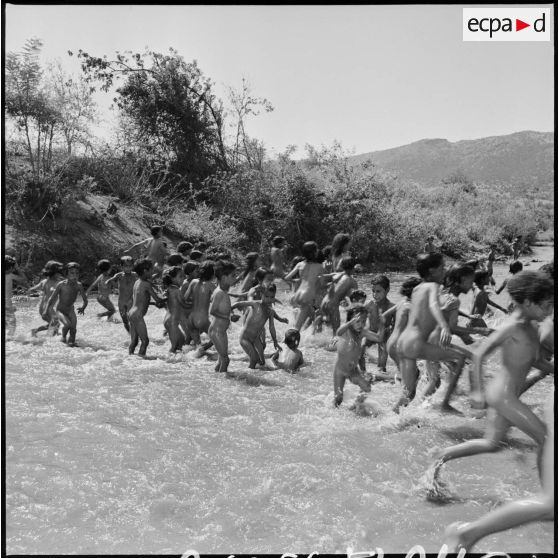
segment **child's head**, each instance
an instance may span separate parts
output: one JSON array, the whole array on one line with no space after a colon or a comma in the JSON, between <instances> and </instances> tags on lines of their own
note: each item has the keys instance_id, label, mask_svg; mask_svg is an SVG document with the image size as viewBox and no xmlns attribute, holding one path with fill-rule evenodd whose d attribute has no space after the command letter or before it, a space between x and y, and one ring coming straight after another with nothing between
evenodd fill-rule
<instances>
[{"instance_id":1,"label":"child's head","mask_svg":"<svg viewBox=\"0 0 558 558\"><path fill-rule=\"evenodd\" d=\"M507 285L508 292L513 302L517 305L528 305L530 309L534 311L530 318L535 319L540 321L552 312L554 297L554 282L545 274L539 271L522 271L515 274L508 280Z\"/></svg>"},{"instance_id":2,"label":"child's head","mask_svg":"<svg viewBox=\"0 0 558 558\"><path fill-rule=\"evenodd\" d=\"M432 252L430 253L426 253L420 254L417 258L416 269L420 277L424 280L437 282L441 283L444 276L444 263L443 254L436 252Z\"/></svg>"},{"instance_id":3,"label":"child's head","mask_svg":"<svg viewBox=\"0 0 558 558\"><path fill-rule=\"evenodd\" d=\"M197 243L196 248L202 252L208 248L208 243L204 241L201 241Z\"/></svg>"},{"instance_id":4,"label":"child's head","mask_svg":"<svg viewBox=\"0 0 558 558\"><path fill-rule=\"evenodd\" d=\"M315 261L318 253L318 245L313 241L308 241L303 244L301 251L303 258L308 261L311 262Z\"/></svg>"},{"instance_id":5,"label":"child's head","mask_svg":"<svg viewBox=\"0 0 558 558\"><path fill-rule=\"evenodd\" d=\"M58 274L63 274L63 264L57 261L49 260L45 265L42 271L42 275L46 277L52 277Z\"/></svg>"},{"instance_id":6,"label":"child's head","mask_svg":"<svg viewBox=\"0 0 558 558\"><path fill-rule=\"evenodd\" d=\"M234 263L222 260L218 260L214 270L216 277L221 283L223 279L227 279L229 281L226 281L229 286L234 282L235 278L234 274L236 267Z\"/></svg>"},{"instance_id":7,"label":"child's head","mask_svg":"<svg viewBox=\"0 0 558 558\"><path fill-rule=\"evenodd\" d=\"M352 304L364 304L367 297L366 293L362 290L358 289L352 292L349 298Z\"/></svg>"},{"instance_id":8,"label":"child's head","mask_svg":"<svg viewBox=\"0 0 558 558\"><path fill-rule=\"evenodd\" d=\"M231 254L227 252L221 252L216 255L216 259L218 260L225 261L230 261L231 259Z\"/></svg>"},{"instance_id":9,"label":"child's head","mask_svg":"<svg viewBox=\"0 0 558 558\"><path fill-rule=\"evenodd\" d=\"M170 255L169 255L166 262L168 266L172 267L176 266L180 266L184 263L184 259L181 253L174 253Z\"/></svg>"},{"instance_id":10,"label":"child's head","mask_svg":"<svg viewBox=\"0 0 558 558\"><path fill-rule=\"evenodd\" d=\"M162 236L162 227L157 225L150 227L150 232L153 237L156 238L161 238Z\"/></svg>"},{"instance_id":11,"label":"child's head","mask_svg":"<svg viewBox=\"0 0 558 558\"><path fill-rule=\"evenodd\" d=\"M285 244L286 240L284 237L280 236L275 236L272 240L272 245L277 248L282 248Z\"/></svg>"},{"instance_id":12,"label":"child's head","mask_svg":"<svg viewBox=\"0 0 558 558\"><path fill-rule=\"evenodd\" d=\"M546 274L550 277L553 282L554 280L554 262L553 259L550 263L546 264L545 264L539 268L539 271Z\"/></svg>"},{"instance_id":13,"label":"child's head","mask_svg":"<svg viewBox=\"0 0 558 558\"><path fill-rule=\"evenodd\" d=\"M405 297L410 299L413 291L415 287L419 285L422 281L420 277L410 276L405 279L401 285L400 290L400 294Z\"/></svg>"},{"instance_id":14,"label":"child's head","mask_svg":"<svg viewBox=\"0 0 558 558\"><path fill-rule=\"evenodd\" d=\"M259 267L255 273L255 278L259 285L269 286L273 282L274 278L273 272L268 269L263 267Z\"/></svg>"},{"instance_id":15,"label":"child's head","mask_svg":"<svg viewBox=\"0 0 558 558\"><path fill-rule=\"evenodd\" d=\"M122 256L120 259L122 269L126 272L128 272L132 271L133 267L133 258L130 256Z\"/></svg>"},{"instance_id":16,"label":"child's head","mask_svg":"<svg viewBox=\"0 0 558 558\"><path fill-rule=\"evenodd\" d=\"M199 270L199 279L202 281L210 281L214 276L214 264L211 260L206 260L200 265Z\"/></svg>"},{"instance_id":17,"label":"child's head","mask_svg":"<svg viewBox=\"0 0 558 558\"><path fill-rule=\"evenodd\" d=\"M340 261L340 266L341 270L346 271L350 271L354 270L356 264L356 260L352 257L343 257ZM389 286L389 282L388 280L388 284Z\"/></svg>"},{"instance_id":18,"label":"child's head","mask_svg":"<svg viewBox=\"0 0 558 558\"><path fill-rule=\"evenodd\" d=\"M110 270L111 266L111 264L109 260L105 259L102 259L98 261L97 266L97 270L101 273L106 273Z\"/></svg>"},{"instance_id":19,"label":"child's head","mask_svg":"<svg viewBox=\"0 0 558 558\"><path fill-rule=\"evenodd\" d=\"M187 241L181 241L177 246L177 252L183 255L187 255L192 251L193 247L192 243L191 243Z\"/></svg>"},{"instance_id":20,"label":"child's head","mask_svg":"<svg viewBox=\"0 0 558 558\"><path fill-rule=\"evenodd\" d=\"M67 276L67 278L71 280L75 279L79 276L80 266L77 262L70 262L66 264Z\"/></svg>"},{"instance_id":21,"label":"child's head","mask_svg":"<svg viewBox=\"0 0 558 558\"><path fill-rule=\"evenodd\" d=\"M473 270L477 270L478 267L480 262L479 261L478 259L472 259L467 261L466 260L465 265L466 265L473 268Z\"/></svg>"},{"instance_id":22,"label":"child's head","mask_svg":"<svg viewBox=\"0 0 558 558\"><path fill-rule=\"evenodd\" d=\"M135 262L134 267L134 272L141 278L145 278L152 269L153 267L153 262L148 258L144 258Z\"/></svg>"},{"instance_id":23,"label":"child's head","mask_svg":"<svg viewBox=\"0 0 558 558\"><path fill-rule=\"evenodd\" d=\"M474 277L474 281L475 285L481 289L482 289L489 284L490 279L490 275L488 271L486 270L478 270L480 271L476 271Z\"/></svg>"},{"instance_id":24,"label":"child's head","mask_svg":"<svg viewBox=\"0 0 558 558\"><path fill-rule=\"evenodd\" d=\"M337 257L343 253L348 247L351 240L351 236L345 233L339 233L335 235L335 236L332 242L331 248L331 252L333 256Z\"/></svg>"},{"instance_id":25,"label":"child's head","mask_svg":"<svg viewBox=\"0 0 558 558\"><path fill-rule=\"evenodd\" d=\"M272 284L262 291L262 302L269 304L273 303L275 300L276 290L276 286L273 282Z\"/></svg>"},{"instance_id":26,"label":"child's head","mask_svg":"<svg viewBox=\"0 0 558 558\"><path fill-rule=\"evenodd\" d=\"M190 254L190 260L195 261L200 261L203 255L203 254L201 251L197 250L192 250Z\"/></svg>"},{"instance_id":27,"label":"child's head","mask_svg":"<svg viewBox=\"0 0 558 558\"><path fill-rule=\"evenodd\" d=\"M8 273L12 271L16 268L17 263L15 258L14 257L9 255L5 255L4 259L5 273Z\"/></svg>"},{"instance_id":28,"label":"child's head","mask_svg":"<svg viewBox=\"0 0 558 558\"><path fill-rule=\"evenodd\" d=\"M390 286L390 282L387 276L383 275L377 275L372 278L372 291L373 297L376 302L380 302L386 299L389 291Z\"/></svg>"},{"instance_id":29,"label":"child's head","mask_svg":"<svg viewBox=\"0 0 558 558\"><path fill-rule=\"evenodd\" d=\"M287 347L293 351L297 349L301 339L300 333L297 329L291 328L285 332L284 342Z\"/></svg>"},{"instance_id":30,"label":"child's head","mask_svg":"<svg viewBox=\"0 0 558 558\"><path fill-rule=\"evenodd\" d=\"M189 261L185 263L184 262L183 269L184 272L187 277L192 278L196 276L199 272L200 265L198 262L194 261Z\"/></svg>"},{"instance_id":31,"label":"child's head","mask_svg":"<svg viewBox=\"0 0 558 558\"><path fill-rule=\"evenodd\" d=\"M454 288L459 288L459 292L467 293L472 287L475 276L474 268L466 264L455 264L450 267L445 276L444 281L444 286L449 289Z\"/></svg>"},{"instance_id":32,"label":"child's head","mask_svg":"<svg viewBox=\"0 0 558 558\"><path fill-rule=\"evenodd\" d=\"M355 305L350 308L347 312L347 322L351 321L353 318L358 317L356 325L351 326L357 331L361 331L365 324L368 316L368 312L364 305Z\"/></svg>"},{"instance_id":33,"label":"child's head","mask_svg":"<svg viewBox=\"0 0 558 558\"><path fill-rule=\"evenodd\" d=\"M168 287L173 284L179 286L177 285L181 285L184 279L184 273L181 266L172 266L164 271L162 277L162 282L164 286Z\"/></svg>"},{"instance_id":34,"label":"child's head","mask_svg":"<svg viewBox=\"0 0 558 558\"><path fill-rule=\"evenodd\" d=\"M245 264L247 273L248 272L254 271L258 268L260 258L258 253L256 252L250 252L246 255L245 260Z\"/></svg>"},{"instance_id":35,"label":"child's head","mask_svg":"<svg viewBox=\"0 0 558 558\"><path fill-rule=\"evenodd\" d=\"M515 274L523 270L523 265L520 260L516 260L512 262L511 262L509 267L509 271L511 274Z\"/></svg>"},{"instance_id":36,"label":"child's head","mask_svg":"<svg viewBox=\"0 0 558 558\"><path fill-rule=\"evenodd\" d=\"M332 246L330 245L326 245L322 250L323 255L325 259L326 260L330 259L332 248Z\"/></svg>"}]
</instances>

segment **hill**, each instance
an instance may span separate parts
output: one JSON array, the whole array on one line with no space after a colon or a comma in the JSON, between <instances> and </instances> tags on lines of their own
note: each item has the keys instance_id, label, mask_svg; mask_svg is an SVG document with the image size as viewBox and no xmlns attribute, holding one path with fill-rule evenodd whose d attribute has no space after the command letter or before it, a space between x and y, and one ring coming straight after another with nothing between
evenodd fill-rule
<instances>
[{"instance_id":1,"label":"hill","mask_svg":"<svg viewBox=\"0 0 558 558\"><path fill-rule=\"evenodd\" d=\"M369 160L381 169L395 173L399 178L410 179L427 184L434 184L454 173L458 172L473 180L488 182L505 182L545 190L552 188L554 180L554 133L523 131L508 135L453 142L443 139L425 139L400 147L353 156L349 159L354 163L359 163Z\"/></svg>"}]
</instances>

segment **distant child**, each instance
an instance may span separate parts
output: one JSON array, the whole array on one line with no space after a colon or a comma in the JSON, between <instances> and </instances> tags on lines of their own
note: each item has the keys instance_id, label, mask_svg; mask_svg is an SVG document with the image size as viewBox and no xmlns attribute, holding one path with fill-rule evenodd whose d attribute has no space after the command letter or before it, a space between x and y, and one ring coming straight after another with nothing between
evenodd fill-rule
<instances>
[{"instance_id":1,"label":"distant child","mask_svg":"<svg viewBox=\"0 0 558 558\"><path fill-rule=\"evenodd\" d=\"M331 251L332 271L342 271L340 267L340 263L342 258L351 256L350 250L352 242L350 235L343 233L339 233L334 236L331 247Z\"/></svg>"},{"instance_id":2,"label":"distant child","mask_svg":"<svg viewBox=\"0 0 558 558\"><path fill-rule=\"evenodd\" d=\"M296 292L296 291L300 285L301 281L299 277L293 277L289 282L291 286L291 290L292 292ZM295 256L291 261L290 265L290 269L291 271L300 263L304 261L304 257L299 255L300 256Z\"/></svg>"},{"instance_id":3,"label":"distant child","mask_svg":"<svg viewBox=\"0 0 558 558\"><path fill-rule=\"evenodd\" d=\"M130 248L124 251L124 254L127 254L138 247L143 247L145 252L145 257L150 259L154 263L153 268L155 275L160 275L164 268L165 259L168 254L165 242L163 240L163 228L160 226L152 226L150 230L152 237L139 242L135 244Z\"/></svg>"},{"instance_id":4,"label":"distant child","mask_svg":"<svg viewBox=\"0 0 558 558\"><path fill-rule=\"evenodd\" d=\"M116 282L118 286L118 306L123 325L128 332L130 331L128 313L132 307L133 303L133 288L138 276L133 270L134 261L130 256L123 256L120 258L122 270L116 274L106 282L107 286L111 285L112 283Z\"/></svg>"},{"instance_id":5,"label":"distant child","mask_svg":"<svg viewBox=\"0 0 558 558\"><path fill-rule=\"evenodd\" d=\"M212 294L215 289L215 284L211 281L214 277L214 265L212 261L208 260L202 263L199 268L199 278L193 279L189 284L184 295L184 299L188 300L191 296L193 303L192 309L188 316L187 327L189 333L197 346L201 346L201 333L207 333L210 325L209 314L209 307ZM204 348L210 347L206 344Z\"/></svg>"},{"instance_id":6,"label":"distant child","mask_svg":"<svg viewBox=\"0 0 558 558\"><path fill-rule=\"evenodd\" d=\"M367 306L369 314L369 328L373 333L378 333L380 340L378 344L378 356L377 365L380 372L385 373L386 369L388 354L386 344L393 330L395 319L395 315L389 312L383 320L382 315L395 305L388 297L390 286L390 282L388 277L384 275L378 275L372 278L372 288L373 300ZM365 354L363 350L361 361L361 368L365 371ZM363 348L370 347L373 343L367 340L363 340Z\"/></svg>"},{"instance_id":7,"label":"distant child","mask_svg":"<svg viewBox=\"0 0 558 558\"><path fill-rule=\"evenodd\" d=\"M276 351L271 357L274 365L278 368L286 370L290 372L294 372L305 363L304 362L302 353L298 348L301 338L298 330L291 328L286 331L284 342L287 348L282 351Z\"/></svg>"},{"instance_id":8,"label":"distant child","mask_svg":"<svg viewBox=\"0 0 558 558\"><path fill-rule=\"evenodd\" d=\"M162 281L163 285L167 290L167 312L165 316L163 324L168 334L171 345L170 352L175 353L182 349L186 341L184 333L180 330L180 320L186 304L180 289L183 283L185 276L181 266L174 266L163 271Z\"/></svg>"},{"instance_id":9,"label":"distant child","mask_svg":"<svg viewBox=\"0 0 558 558\"><path fill-rule=\"evenodd\" d=\"M314 241L304 242L302 249L303 261L299 263L285 276L285 280L289 281L296 277L300 277L300 284L292 299L292 304L300 308L294 324L295 329L300 331L305 322L314 315L314 309L313 305L316 294L319 287L320 277L324 272L322 265L316 261L318 254L318 246Z\"/></svg>"},{"instance_id":10,"label":"distant child","mask_svg":"<svg viewBox=\"0 0 558 558\"><path fill-rule=\"evenodd\" d=\"M47 304L50 297L59 282L65 279L63 273L63 264L54 260L50 260L45 265L42 271L44 278L36 285L30 288L28 292L32 292L41 291L41 299L39 305L39 312L41 317L47 324L31 330L31 335L36 336L39 331L45 331L50 330L54 336L57 333L59 321L53 308L49 313L46 312Z\"/></svg>"},{"instance_id":11,"label":"distant child","mask_svg":"<svg viewBox=\"0 0 558 558\"><path fill-rule=\"evenodd\" d=\"M16 327L15 308L12 301L14 283L26 284L26 279L18 274L18 264L14 257L5 254L4 261L4 280L5 302L5 325L7 336L12 338L15 333Z\"/></svg>"},{"instance_id":12,"label":"distant child","mask_svg":"<svg viewBox=\"0 0 558 558\"><path fill-rule=\"evenodd\" d=\"M172 267L179 266L181 267L184 263L184 258L181 253L176 252L171 254L167 257L166 264L168 268Z\"/></svg>"},{"instance_id":13,"label":"distant child","mask_svg":"<svg viewBox=\"0 0 558 558\"><path fill-rule=\"evenodd\" d=\"M535 271L523 271L511 277L508 282L508 291L514 303L514 310L510 317L492 334L483 342L473 354L473 363L478 391L471 396L477 407L483 407L484 397L482 393L482 364L484 359L499 346L502 350L502 367L500 373L494 375L485 390L487 403L491 411L489 418L490 423L484 439L469 440L463 443L452 446L443 451L433 466L433 479L435 484L441 468L447 461L462 457L488 452L495 452L502 448L502 443L511 426L519 428L537 443L539 451L539 464L546 433L545 425L533 412L530 407L519 400L519 396L531 367L554 372L554 366L539 356L539 339L537 329L532 325L533 320L540 322L553 312L554 286L552 281L542 273Z\"/></svg>"},{"instance_id":14,"label":"distant child","mask_svg":"<svg viewBox=\"0 0 558 558\"><path fill-rule=\"evenodd\" d=\"M74 304L79 293L81 295L83 302L82 306L78 309L78 314L84 314L84 311L88 304L87 296L82 284L78 280L80 265L75 262L71 262L66 265L67 275L66 279L58 283L51 295L47 303L46 313L49 315L58 299L58 303L54 311L58 319L63 326L62 333L62 341L72 347L76 346L75 340L77 329L77 319L74 308ZM69 340L67 338L69 332Z\"/></svg>"},{"instance_id":15,"label":"distant child","mask_svg":"<svg viewBox=\"0 0 558 558\"><path fill-rule=\"evenodd\" d=\"M332 249L331 245L326 245L322 250L322 252L324 260L322 263L323 268L325 273L328 274L333 272L333 263L331 259L331 253Z\"/></svg>"},{"instance_id":16,"label":"distant child","mask_svg":"<svg viewBox=\"0 0 558 558\"><path fill-rule=\"evenodd\" d=\"M203 253L199 250L195 249L196 250L192 250L190 254L190 261L193 261L201 263L201 261L203 257Z\"/></svg>"},{"instance_id":17,"label":"distant child","mask_svg":"<svg viewBox=\"0 0 558 558\"><path fill-rule=\"evenodd\" d=\"M488 285L490 281L490 275L488 270L475 271L474 281L476 288L473 294L473 301L471 311L472 319L468 322L467 327L487 327L483 317L489 305L500 310L506 315L508 311L494 302L490 300L488 292L484 290Z\"/></svg>"},{"instance_id":18,"label":"distant child","mask_svg":"<svg viewBox=\"0 0 558 558\"><path fill-rule=\"evenodd\" d=\"M522 235L517 235L519 236L515 237L511 245L512 253L513 260L518 260L519 257L521 253L522 245Z\"/></svg>"},{"instance_id":19,"label":"distant child","mask_svg":"<svg viewBox=\"0 0 558 558\"><path fill-rule=\"evenodd\" d=\"M427 237L426 242L423 249L423 253L430 254L428 253L433 253L437 251L437 249L434 243L434 235L433 237L432 235Z\"/></svg>"},{"instance_id":20,"label":"distant child","mask_svg":"<svg viewBox=\"0 0 558 558\"><path fill-rule=\"evenodd\" d=\"M506 287L510 277L512 277L517 273L523 270L523 265L519 260L515 260L509 264L509 274L504 280L500 286L495 291L496 294L500 294ZM508 312L513 311L513 302L508 305Z\"/></svg>"},{"instance_id":21,"label":"distant child","mask_svg":"<svg viewBox=\"0 0 558 558\"><path fill-rule=\"evenodd\" d=\"M417 271L423 282L414 288L411 300L411 308L409 314L407 326L400 335L397 345L402 382L403 393L393 409L397 414L401 406L407 405L415 397L418 377L416 362L418 358L433 361L461 360L463 355L457 351L446 347L451 341L451 330L440 308L439 293L439 286L443 281L445 273L443 256L439 253L434 252L427 254L420 254L417 259ZM440 329L439 338L441 344L435 344L428 342L428 338L437 325Z\"/></svg>"},{"instance_id":22,"label":"distant child","mask_svg":"<svg viewBox=\"0 0 558 558\"><path fill-rule=\"evenodd\" d=\"M249 313L240 334L240 344L249 357L249 368L254 369L257 364L265 365L265 360L261 338L261 332L269 320L269 329L271 334L275 349L280 350L277 340L274 322L274 312L272 305L275 299L276 287L273 283L268 289L263 292L261 301L240 301L233 304L231 309L250 308Z\"/></svg>"},{"instance_id":23,"label":"distant child","mask_svg":"<svg viewBox=\"0 0 558 558\"><path fill-rule=\"evenodd\" d=\"M181 241L177 246L177 252L182 255L182 257L187 261L193 248L193 244L187 241Z\"/></svg>"},{"instance_id":24,"label":"distant child","mask_svg":"<svg viewBox=\"0 0 558 558\"><path fill-rule=\"evenodd\" d=\"M365 305L366 301L367 295L363 290L357 289L352 291L353 292L349 295L349 299L352 307L353 306L358 304L361 305Z\"/></svg>"},{"instance_id":25,"label":"distant child","mask_svg":"<svg viewBox=\"0 0 558 558\"><path fill-rule=\"evenodd\" d=\"M96 285L97 286L98 292L97 300L100 305L107 309L107 311L96 315L99 318L107 316L107 322L113 316L116 310L110 298L111 290L109 283L111 279L110 271L111 269L111 264L109 260L103 259L97 263L97 270L101 273L89 287L86 292L88 296Z\"/></svg>"},{"instance_id":26,"label":"distant child","mask_svg":"<svg viewBox=\"0 0 558 558\"><path fill-rule=\"evenodd\" d=\"M135 283L133 289L133 298L132 307L128 313L131 340L129 347L129 354L133 354L140 341L140 348L137 355L144 357L149 343L149 339L144 317L148 309L151 297L158 306L162 306L164 302L155 291L150 280L153 274L153 262L148 258L137 261L134 266L134 270L138 278Z\"/></svg>"},{"instance_id":27,"label":"distant child","mask_svg":"<svg viewBox=\"0 0 558 558\"><path fill-rule=\"evenodd\" d=\"M215 272L218 282L218 286L212 293L209 309L209 313L212 319L208 331L209 336L215 347L219 356L215 371L220 372L227 372L230 360L228 354L228 341L227 330L230 324L231 318L231 300L228 294L229 289L236 279L235 274L236 266L231 262L225 262L221 261L219 266L216 266Z\"/></svg>"},{"instance_id":28,"label":"distant child","mask_svg":"<svg viewBox=\"0 0 558 558\"><path fill-rule=\"evenodd\" d=\"M260 255L256 252L251 252L246 255L245 260L245 267L240 276L238 280L241 280L240 292L244 293L250 290L256 283L255 274L257 270L260 265Z\"/></svg>"},{"instance_id":29,"label":"distant child","mask_svg":"<svg viewBox=\"0 0 558 558\"><path fill-rule=\"evenodd\" d=\"M187 299L183 296L186 294L189 285L194 279L199 278L199 270L200 266L198 262L194 261L188 261L183 265L183 269L185 276L185 278L180 289L184 299L185 303L184 307L182 309L180 319L180 325L185 335L185 342L188 346L192 340L189 329L189 317L193 308L193 301L191 295Z\"/></svg>"},{"instance_id":30,"label":"distant child","mask_svg":"<svg viewBox=\"0 0 558 558\"><path fill-rule=\"evenodd\" d=\"M275 277L282 279L286 273L284 260L285 256L284 252L287 246L285 237L279 236L275 236L272 241L271 256L271 271L273 272Z\"/></svg>"},{"instance_id":31,"label":"distant child","mask_svg":"<svg viewBox=\"0 0 558 558\"><path fill-rule=\"evenodd\" d=\"M347 379L360 387L363 392L370 392L370 380L366 379L359 367L358 362L361 355L361 344L363 337L378 342L380 337L367 329L365 325L368 313L364 306L354 306L348 310L346 323L340 326L336 333L338 338L337 345L337 357L334 370L334 403L337 408L343 401L344 384Z\"/></svg>"},{"instance_id":32,"label":"distant child","mask_svg":"<svg viewBox=\"0 0 558 558\"><path fill-rule=\"evenodd\" d=\"M489 283L492 287L496 285L493 275L493 268L494 262L496 258L495 247L494 245L490 245L488 254L486 260L486 270L489 274Z\"/></svg>"}]
</instances>

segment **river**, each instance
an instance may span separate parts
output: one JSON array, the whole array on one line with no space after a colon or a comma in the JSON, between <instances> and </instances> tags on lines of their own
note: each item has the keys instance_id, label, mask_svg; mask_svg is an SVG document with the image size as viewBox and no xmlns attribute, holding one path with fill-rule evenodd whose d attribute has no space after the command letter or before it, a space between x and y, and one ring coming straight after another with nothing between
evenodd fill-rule
<instances>
[{"instance_id":1,"label":"river","mask_svg":"<svg viewBox=\"0 0 558 558\"><path fill-rule=\"evenodd\" d=\"M77 340L81 348L70 348L52 338L31 339L28 330L40 324L36 299L18 302L16 339L5 344L6 516L7 553L36 554L182 553L191 548L201 553L292 553L364 551L376 548L405 553L417 543L430 553L440 551L445 527L453 521L472 520L508 500L525 497L539 489L533 442L517 429L511 429L508 446L502 452L460 459L446 465L443 477L454 497L444 505L427 502L421 480L437 449L483 435L487 420L475 418L467 403L467 381L461 379L455 404L466 416L444 416L417 400L397 417L388 411L399 395L399 387L388 383L375 383L369 398L381 412L376 418L358 417L346 408L332 408L332 373L335 354L324 349L329 335L303 336L301 347L308 365L295 375L280 371L257 371L250 382L227 378L213 371L214 360L194 358L192 352L170 357L162 331L163 310L151 308L146 319L152 342L148 349L149 361L127 355L128 336L121 324L97 320L98 304L93 297L84 317L79 317ZM474 551L554 552L553 523L536 523L485 538ZM540 417L554 378L546 378L523 397ZM244 372L248 364L238 343L239 323L230 329L231 371ZM553 247L535 247L532 257L541 260L526 269L535 269L553 257ZM392 274L391 298L396 302L402 275ZM507 273L507 264L496 263L495 275L498 285ZM498 370L498 355L487 360L488 375ZM345 389L346 403L358 393L351 383ZM371 296L369 276L359 276L359 282ZM289 305L277 305L278 314L292 317ZM280 340L287 325L276 324ZM465 296L461 307L469 309L470 294ZM492 298L505 305L505 294ZM489 322L502 320L498 311ZM284 289L278 298L287 299Z\"/></svg>"}]
</instances>

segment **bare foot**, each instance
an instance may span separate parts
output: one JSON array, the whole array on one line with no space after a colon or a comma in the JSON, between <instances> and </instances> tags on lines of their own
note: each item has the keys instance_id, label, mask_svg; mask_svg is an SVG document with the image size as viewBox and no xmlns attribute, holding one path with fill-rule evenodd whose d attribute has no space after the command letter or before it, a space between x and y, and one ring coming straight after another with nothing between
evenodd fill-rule
<instances>
[{"instance_id":1,"label":"bare foot","mask_svg":"<svg viewBox=\"0 0 558 558\"><path fill-rule=\"evenodd\" d=\"M460 416L463 416L463 413L452 406L448 403L445 403L440 405L440 411L444 413L452 414Z\"/></svg>"},{"instance_id":2,"label":"bare foot","mask_svg":"<svg viewBox=\"0 0 558 558\"><path fill-rule=\"evenodd\" d=\"M456 553L462 550L469 551L471 547L463 533L464 530L468 527L469 523L465 522L454 522L446 528L444 536L444 542L448 545L450 553Z\"/></svg>"}]
</instances>

